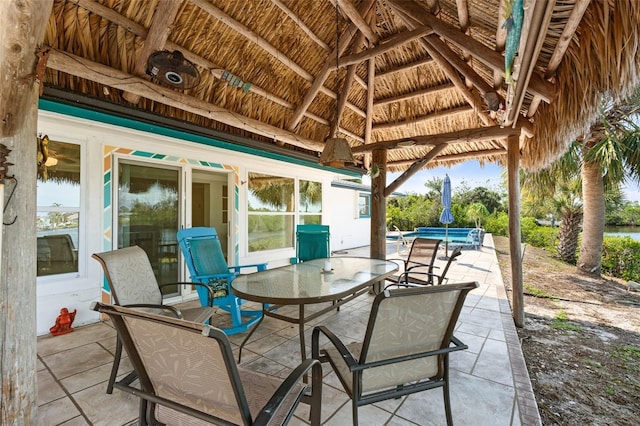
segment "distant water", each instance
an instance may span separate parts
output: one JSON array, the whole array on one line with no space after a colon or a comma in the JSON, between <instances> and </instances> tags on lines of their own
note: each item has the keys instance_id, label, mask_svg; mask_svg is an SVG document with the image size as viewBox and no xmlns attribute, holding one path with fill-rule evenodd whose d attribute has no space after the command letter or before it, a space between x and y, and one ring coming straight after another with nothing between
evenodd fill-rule
<instances>
[{"instance_id":1,"label":"distant water","mask_svg":"<svg viewBox=\"0 0 640 426\"><path fill-rule=\"evenodd\" d=\"M623 237L628 236L632 238L633 240L640 241L640 227L606 227L604 234L606 236L614 236Z\"/></svg>"}]
</instances>

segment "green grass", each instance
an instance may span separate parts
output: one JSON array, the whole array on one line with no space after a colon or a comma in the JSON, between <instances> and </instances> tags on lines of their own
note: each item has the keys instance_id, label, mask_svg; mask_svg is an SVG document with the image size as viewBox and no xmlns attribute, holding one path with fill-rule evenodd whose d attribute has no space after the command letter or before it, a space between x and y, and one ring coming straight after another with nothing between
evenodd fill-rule
<instances>
[{"instance_id":1,"label":"green grass","mask_svg":"<svg viewBox=\"0 0 640 426\"><path fill-rule=\"evenodd\" d=\"M625 369L633 371L640 371L640 348L634 346L626 345L624 346L615 346L610 354L612 358L619 360L625 363Z\"/></svg>"},{"instance_id":2,"label":"green grass","mask_svg":"<svg viewBox=\"0 0 640 426\"><path fill-rule=\"evenodd\" d=\"M535 287L529 284L524 283L526 284L523 285L525 292L534 297L540 298L544 298L549 299L554 301L558 301L559 300L549 293L541 289Z\"/></svg>"},{"instance_id":3,"label":"green grass","mask_svg":"<svg viewBox=\"0 0 640 426\"><path fill-rule=\"evenodd\" d=\"M565 310L559 311L551 325L551 327L555 329L575 331L579 331L582 329L578 326L573 324L568 323L568 316Z\"/></svg>"}]
</instances>

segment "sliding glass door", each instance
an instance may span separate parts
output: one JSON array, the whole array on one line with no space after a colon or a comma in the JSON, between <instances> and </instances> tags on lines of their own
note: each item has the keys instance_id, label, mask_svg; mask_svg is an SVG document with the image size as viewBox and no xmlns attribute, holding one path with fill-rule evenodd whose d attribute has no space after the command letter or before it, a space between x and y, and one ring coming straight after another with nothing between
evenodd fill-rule
<instances>
[{"instance_id":1,"label":"sliding glass door","mask_svg":"<svg viewBox=\"0 0 640 426\"><path fill-rule=\"evenodd\" d=\"M179 253L177 247L176 233L180 224L181 168L120 161L118 165L118 180L117 227L118 249L136 245L144 249L148 256L159 284L179 282ZM162 290L165 295L178 295L179 289L175 286L168 286Z\"/></svg>"}]
</instances>

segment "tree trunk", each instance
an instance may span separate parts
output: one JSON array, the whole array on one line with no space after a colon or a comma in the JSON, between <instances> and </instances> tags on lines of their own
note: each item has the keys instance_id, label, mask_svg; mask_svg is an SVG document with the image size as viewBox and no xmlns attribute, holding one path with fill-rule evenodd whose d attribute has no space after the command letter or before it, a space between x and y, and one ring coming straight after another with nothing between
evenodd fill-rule
<instances>
[{"instance_id":1,"label":"tree trunk","mask_svg":"<svg viewBox=\"0 0 640 426\"><path fill-rule=\"evenodd\" d=\"M601 169L597 164L583 162L582 171L582 185L584 208L584 215L582 239L580 254L577 265L579 271L600 277L601 267L601 258L605 221L605 202L603 176Z\"/></svg>"},{"instance_id":2,"label":"tree trunk","mask_svg":"<svg viewBox=\"0 0 640 426\"><path fill-rule=\"evenodd\" d=\"M10 150L7 160L12 166L3 167L6 211L3 216L2 241L0 256L0 381L2 392L0 402L0 425L26 425L37 424L36 347L36 233L35 225L36 209L36 149L38 82L34 77L36 60L35 47L42 42L52 7L52 0L12 1L0 1L0 68L0 109L3 121L0 142ZM12 198L8 199L15 183L15 191Z\"/></svg>"},{"instance_id":3,"label":"tree trunk","mask_svg":"<svg viewBox=\"0 0 640 426\"><path fill-rule=\"evenodd\" d=\"M568 263L575 264L575 260L578 243L578 239L580 230L580 225L582 218L582 212L574 209L570 210L566 210L563 214L562 223L560 228L558 237L559 239L557 248L558 256L564 261Z\"/></svg>"}]
</instances>

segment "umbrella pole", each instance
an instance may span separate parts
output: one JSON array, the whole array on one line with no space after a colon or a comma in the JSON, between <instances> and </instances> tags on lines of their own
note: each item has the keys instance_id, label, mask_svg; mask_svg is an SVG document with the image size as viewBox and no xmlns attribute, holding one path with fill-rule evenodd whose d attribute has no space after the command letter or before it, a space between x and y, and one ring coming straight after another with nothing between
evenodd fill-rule
<instances>
[{"instance_id":1,"label":"umbrella pole","mask_svg":"<svg viewBox=\"0 0 640 426\"><path fill-rule=\"evenodd\" d=\"M448 224L445 224L445 258L448 259Z\"/></svg>"}]
</instances>

